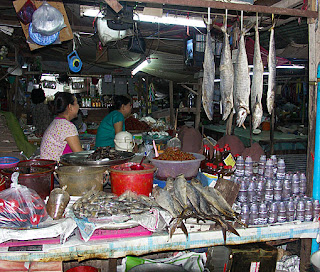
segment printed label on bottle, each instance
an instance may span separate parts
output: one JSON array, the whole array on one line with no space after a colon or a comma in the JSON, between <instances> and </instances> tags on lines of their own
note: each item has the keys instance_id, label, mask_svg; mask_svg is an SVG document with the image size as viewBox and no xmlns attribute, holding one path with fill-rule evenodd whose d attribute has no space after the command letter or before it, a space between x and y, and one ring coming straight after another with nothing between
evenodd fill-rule
<instances>
[{"instance_id":1,"label":"printed label on bottle","mask_svg":"<svg viewBox=\"0 0 320 272\"><path fill-rule=\"evenodd\" d=\"M250 272L258 272L260 267L260 262L251 262L250 268Z\"/></svg>"},{"instance_id":2,"label":"printed label on bottle","mask_svg":"<svg viewBox=\"0 0 320 272\"><path fill-rule=\"evenodd\" d=\"M230 164L233 168L234 166L236 163L236 162L233 157L232 154L230 154L222 161L226 164L225 165L229 166Z\"/></svg>"}]
</instances>

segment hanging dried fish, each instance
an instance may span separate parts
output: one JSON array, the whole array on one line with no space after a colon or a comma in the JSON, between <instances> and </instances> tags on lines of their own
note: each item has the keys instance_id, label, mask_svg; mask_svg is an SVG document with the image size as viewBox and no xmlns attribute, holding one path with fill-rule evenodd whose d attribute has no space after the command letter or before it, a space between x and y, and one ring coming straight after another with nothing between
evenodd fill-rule
<instances>
[{"instance_id":1,"label":"hanging dried fish","mask_svg":"<svg viewBox=\"0 0 320 272\"><path fill-rule=\"evenodd\" d=\"M256 129L260 125L263 113L262 103L261 102L263 90L263 78L264 68L261 56L259 37L258 24L258 13L256 17L255 36L254 54L253 61L253 73L251 89L251 101L252 119L253 129Z\"/></svg>"},{"instance_id":2,"label":"hanging dried fish","mask_svg":"<svg viewBox=\"0 0 320 272\"><path fill-rule=\"evenodd\" d=\"M272 26L270 30L269 55L268 53L268 69L269 73L268 78L268 82L267 101L267 107L269 114L271 114L274 108L275 91L276 85L276 56L275 47L274 28L275 26L274 15L272 15L272 22L273 20Z\"/></svg>"}]
</instances>

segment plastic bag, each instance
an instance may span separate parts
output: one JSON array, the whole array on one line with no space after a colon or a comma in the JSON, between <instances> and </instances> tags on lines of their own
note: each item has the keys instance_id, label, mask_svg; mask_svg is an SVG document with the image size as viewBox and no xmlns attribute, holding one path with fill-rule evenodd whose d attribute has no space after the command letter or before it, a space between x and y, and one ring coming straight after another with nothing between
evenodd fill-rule
<instances>
[{"instance_id":1,"label":"plastic bag","mask_svg":"<svg viewBox=\"0 0 320 272\"><path fill-rule=\"evenodd\" d=\"M50 36L56 33L66 27L62 13L57 9L50 5L45 1L44 2L33 14L32 17L32 32L37 33L39 33L43 35Z\"/></svg>"},{"instance_id":2,"label":"plastic bag","mask_svg":"<svg viewBox=\"0 0 320 272\"><path fill-rule=\"evenodd\" d=\"M40 197L35 191L17 183L19 174L18 172L14 172L11 177L12 181L11 188L5 190L0 192L0 227L13 228L26 228L36 226L41 222L47 219L48 215L43 201Z\"/></svg>"},{"instance_id":3,"label":"plastic bag","mask_svg":"<svg viewBox=\"0 0 320 272\"><path fill-rule=\"evenodd\" d=\"M26 25L30 23L32 19L32 16L34 12L36 9L35 5L29 0L28 0L17 13L17 15L19 19L22 23Z\"/></svg>"}]
</instances>

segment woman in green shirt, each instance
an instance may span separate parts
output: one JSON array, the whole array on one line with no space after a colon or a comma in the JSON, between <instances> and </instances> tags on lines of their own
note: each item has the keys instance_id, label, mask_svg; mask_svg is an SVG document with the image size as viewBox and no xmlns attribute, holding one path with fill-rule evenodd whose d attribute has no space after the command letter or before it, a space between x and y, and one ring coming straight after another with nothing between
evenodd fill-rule
<instances>
[{"instance_id":1,"label":"woman in green shirt","mask_svg":"<svg viewBox=\"0 0 320 272\"><path fill-rule=\"evenodd\" d=\"M101 122L97 132L95 147L104 147L106 146L115 147L114 140L116 134L121 131L125 131L125 118L131 114L132 105L131 107L131 101L128 97L121 95L114 97L114 102L115 110L109 113Z\"/></svg>"}]
</instances>

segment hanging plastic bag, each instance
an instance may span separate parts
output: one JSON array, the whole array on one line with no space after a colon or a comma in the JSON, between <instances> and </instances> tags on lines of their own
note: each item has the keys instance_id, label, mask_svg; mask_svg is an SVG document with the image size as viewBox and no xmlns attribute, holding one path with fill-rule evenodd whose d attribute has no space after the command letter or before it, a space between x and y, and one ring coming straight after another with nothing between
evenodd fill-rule
<instances>
[{"instance_id":1,"label":"hanging plastic bag","mask_svg":"<svg viewBox=\"0 0 320 272\"><path fill-rule=\"evenodd\" d=\"M32 19L32 16L34 12L36 9L35 5L29 0L28 0L17 13L17 15L19 19L22 23L26 25L30 23Z\"/></svg>"},{"instance_id":2,"label":"hanging plastic bag","mask_svg":"<svg viewBox=\"0 0 320 272\"><path fill-rule=\"evenodd\" d=\"M45 1L44 1L42 5L33 13L32 18L32 32L37 33L39 33L43 35L50 36L56 33L66 27L62 13L57 9L50 5Z\"/></svg>"},{"instance_id":3,"label":"hanging plastic bag","mask_svg":"<svg viewBox=\"0 0 320 272\"><path fill-rule=\"evenodd\" d=\"M34 227L38 225L39 223L44 221L48 217L45 205L43 201L40 197L34 190L30 189L25 186L18 184L18 178L19 174L18 172L14 172L11 177L12 182L10 188L0 192L0 227L13 228L23 228Z\"/></svg>"}]
</instances>

